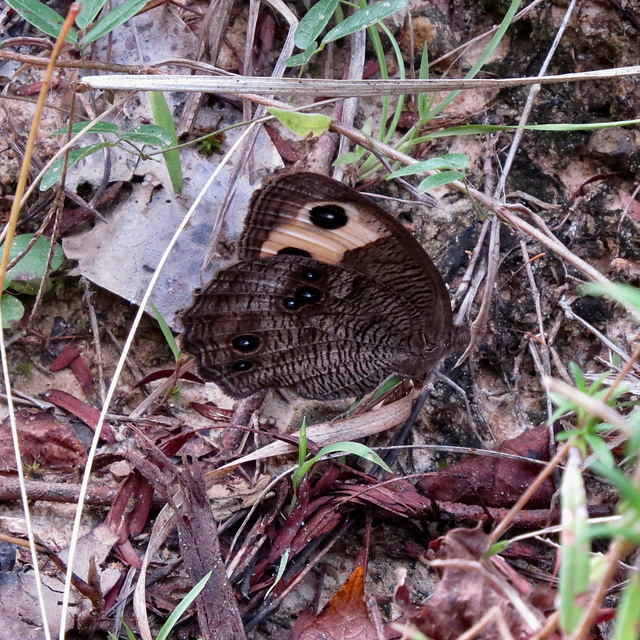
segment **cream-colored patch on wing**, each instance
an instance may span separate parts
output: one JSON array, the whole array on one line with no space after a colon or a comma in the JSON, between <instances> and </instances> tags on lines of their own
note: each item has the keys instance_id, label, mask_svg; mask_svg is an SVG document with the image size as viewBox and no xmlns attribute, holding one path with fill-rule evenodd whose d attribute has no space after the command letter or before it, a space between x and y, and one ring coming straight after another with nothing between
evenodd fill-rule
<instances>
[{"instance_id":1,"label":"cream-colored patch on wing","mask_svg":"<svg viewBox=\"0 0 640 640\"><path fill-rule=\"evenodd\" d=\"M337 264L341 261L345 252L374 242L382 237L389 236L390 232L382 222L369 211L354 204L335 201L312 201L305 207L298 210L295 216L282 217L282 223L273 229L261 247L261 258L278 254L284 248L295 248L307 251L313 258L326 263ZM313 224L310 218L310 209L327 205L335 205L343 208L348 216L348 223L340 228L333 230L324 229Z\"/></svg>"}]
</instances>

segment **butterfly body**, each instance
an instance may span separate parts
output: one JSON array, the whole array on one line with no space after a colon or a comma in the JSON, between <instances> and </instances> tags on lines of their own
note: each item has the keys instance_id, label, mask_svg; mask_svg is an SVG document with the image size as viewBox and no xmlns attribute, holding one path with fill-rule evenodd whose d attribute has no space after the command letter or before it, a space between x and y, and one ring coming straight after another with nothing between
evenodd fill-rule
<instances>
[{"instance_id":1,"label":"butterfly body","mask_svg":"<svg viewBox=\"0 0 640 640\"><path fill-rule=\"evenodd\" d=\"M184 315L183 349L197 356L201 375L219 384L230 396L243 397L263 388L291 388L305 398L333 399L368 392L393 372L415 378L428 372L448 349L452 324L449 297L442 278L424 250L403 226L363 195L327 177L307 172L280 177L256 193L252 201L239 245L238 262L219 272Z\"/></svg>"}]
</instances>

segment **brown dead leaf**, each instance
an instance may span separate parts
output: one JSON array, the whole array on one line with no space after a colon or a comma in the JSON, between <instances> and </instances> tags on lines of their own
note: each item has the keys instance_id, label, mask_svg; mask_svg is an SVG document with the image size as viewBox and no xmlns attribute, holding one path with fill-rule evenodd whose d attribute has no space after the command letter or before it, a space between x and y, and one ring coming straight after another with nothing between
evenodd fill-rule
<instances>
[{"instance_id":1,"label":"brown dead leaf","mask_svg":"<svg viewBox=\"0 0 640 640\"><path fill-rule=\"evenodd\" d=\"M81 353L80 349L72 345L68 345L53 361L49 366L49 370L52 372L57 372L71 365L72 361L78 357Z\"/></svg>"},{"instance_id":2,"label":"brown dead leaf","mask_svg":"<svg viewBox=\"0 0 640 640\"><path fill-rule=\"evenodd\" d=\"M26 465L38 464L44 468L65 471L72 471L83 467L86 461L86 453L73 429L68 424L56 420L51 411L43 411L21 410L16 413L16 418L22 463ZM16 463L9 418L0 423L0 471L16 471Z\"/></svg>"},{"instance_id":3,"label":"brown dead leaf","mask_svg":"<svg viewBox=\"0 0 640 640\"><path fill-rule=\"evenodd\" d=\"M534 630L516 607L513 598L518 597L516 591L499 572L494 571L492 563L481 559L489 546L488 537L478 526L476 529L454 529L443 539L437 559L449 561L443 570L442 578L433 594L424 605L415 605L411 601L412 588L401 575L395 596L396 603L403 610L408 621L432 640L453 640L467 631L493 608L500 615L515 638L531 637ZM477 637L487 640L499 640L501 635L496 622L490 622ZM530 615L538 624L544 619L542 614L529 606Z\"/></svg>"},{"instance_id":4,"label":"brown dead leaf","mask_svg":"<svg viewBox=\"0 0 640 640\"><path fill-rule=\"evenodd\" d=\"M64 409L81 420L94 431L98 422L100 414L98 410L68 393L57 389L51 389L42 394L43 399L44 399L60 408ZM116 441L115 435L111 426L107 422L103 422L100 436L102 440L113 445Z\"/></svg>"},{"instance_id":5,"label":"brown dead leaf","mask_svg":"<svg viewBox=\"0 0 640 640\"><path fill-rule=\"evenodd\" d=\"M349 501L366 505L372 505L401 517L411 518L431 512L431 502L420 494L408 480L398 479L391 483L373 484L369 486L361 484L336 483L333 488L341 494L347 496Z\"/></svg>"},{"instance_id":6,"label":"brown dead leaf","mask_svg":"<svg viewBox=\"0 0 640 640\"><path fill-rule=\"evenodd\" d=\"M469 456L448 468L432 474L428 474L417 483L417 489L425 496L438 502L454 502L485 507L510 508L538 475L543 467L539 464L507 458L487 458L483 456ZM497 451L536 460L548 461L548 430L545 425L523 432L520 436L504 442L498 447ZM551 479L547 479L530 499L527 505L528 509L540 509L548 507L555 489Z\"/></svg>"},{"instance_id":7,"label":"brown dead leaf","mask_svg":"<svg viewBox=\"0 0 640 640\"><path fill-rule=\"evenodd\" d=\"M300 626L295 625L289 640L376 640L378 636L374 627L369 618L366 604L364 598L364 588L365 568L364 563L360 563L354 569L349 577L316 618L310 621L304 619Z\"/></svg>"}]
</instances>

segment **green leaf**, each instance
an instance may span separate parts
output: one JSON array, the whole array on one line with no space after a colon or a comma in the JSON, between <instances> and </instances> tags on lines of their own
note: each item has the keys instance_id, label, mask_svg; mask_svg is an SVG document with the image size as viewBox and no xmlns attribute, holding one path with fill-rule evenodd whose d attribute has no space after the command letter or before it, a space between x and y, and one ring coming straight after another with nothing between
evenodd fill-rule
<instances>
[{"instance_id":1,"label":"green leaf","mask_svg":"<svg viewBox=\"0 0 640 640\"><path fill-rule=\"evenodd\" d=\"M50 168L45 174L42 179L39 187L40 191L46 191L58 182L61 177L64 162L64 158L62 155ZM112 146L110 143L105 142L74 149L69 152L68 163L68 168L70 168L86 157L94 153L107 146Z\"/></svg>"},{"instance_id":2,"label":"green leaf","mask_svg":"<svg viewBox=\"0 0 640 640\"><path fill-rule=\"evenodd\" d=\"M592 471L604 477L616 487L622 496L637 513L640 514L640 491L629 479L625 474L616 467L608 467L598 461L595 461L589 466Z\"/></svg>"},{"instance_id":3,"label":"green leaf","mask_svg":"<svg viewBox=\"0 0 640 640\"><path fill-rule=\"evenodd\" d=\"M464 125L457 127L452 127L419 137L413 138L406 146L411 146L423 143L438 138L455 136L474 135L519 129L517 125ZM520 128L524 130L539 131L586 131L603 129L640 124L640 120L604 122L600 123L554 124L528 125Z\"/></svg>"},{"instance_id":4,"label":"green leaf","mask_svg":"<svg viewBox=\"0 0 640 640\"><path fill-rule=\"evenodd\" d=\"M17 324L24 314L24 307L18 299L11 295L7 294L3 294L0 303L2 314L2 325L3 329L8 329Z\"/></svg>"},{"instance_id":5,"label":"green leaf","mask_svg":"<svg viewBox=\"0 0 640 640\"><path fill-rule=\"evenodd\" d=\"M418 117L421 122L426 120L428 115L428 107L430 98L430 94L424 93L419 93L417 99ZM430 73L429 67L428 44L425 40L422 56L419 75L420 79L425 80L429 79Z\"/></svg>"},{"instance_id":6,"label":"green leaf","mask_svg":"<svg viewBox=\"0 0 640 640\"><path fill-rule=\"evenodd\" d=\"M155 125L171 133L171 142L168 146L173 146L177 145L177 136L171 113L162 92L153 91L148 93L155 124ZM183 186L183 179L179 149L174 149L163 152L163 155L173 188L176 193L181 193Z\"/></svg>"},{"instance_id":7,"label":"green leaf","mask_svg":"<svg viewBox=\"0 0 640 640\"><path fill-rule=\"evenodd\" d=\"M83 44L88 44L109 33L122 24L126 22L131 18L146 4L148 0L129 0L119 5L112 11L102 18L96 24L85 36L83 40Z\"/></svg>"},{"instance_id":8,"label":"green leaf","mask_svg":"<svg viewBox=\"0 0 640 640\"><path fill-rule=\"evenodd\" d=\"M428 177L419 184L419 189L423 191L427 191L436 187L444 185L460 179L465 178L464 174L458 171L444 171Z\"/></svg>"},{"instance_id":9,"label":"green leaf","mask_svg":"<svg viewBox=\"0 0 640 640\"><path fill-rule=\"evenodd\" d=\"M582 372L578 364L572 361L570 361L568 366L570 370L575 383L576 388L581 392L586 393L587 391L586 381Z\"/></svg>"},{"instance_id":10,"label":"green leaf","mask_svg":"<svg viewBox=\"0 0 640 640\"><path fill-rule=\"evenodd\" d=\"M93 22L95 18L106 3L107 0L83 0L82 5L82 10L76 19L76 23L80 29L84 30Z\"/></svg>"},{"instance_id":11,"label":"green leaf","mask_svg":"<svg viewBox=\"0 0 640 640\"><path fill-rule=\"evenodd\" d=\"M613 455L604 440L600 437L589 433L585 433L584 437L587 443L597 457L600 463L604 465L606 468L611 469L616 467L616 463Z\"/></svg>"},{"instance_id":12,"label":"green leaf","mask_svg":"<svg viewBox=\"0 0 640 640\"><path fill-rule=\"evenodd\" d=\"M362 154L358 153L358 151L352 152L347 152L338 157L334 162L332 166L337 166L349 164L357 162L360 160ZM361 149L359 146L358 150Z\"/></svg>"},{"instance_id":13,"label":"green leaf","mask_svg":"<svg viewBox=\"0 0 640 640\"><path fill-rule=\"evenodd\" d=\"M323 45L349 35L378 22L391 15L407 5L407 0L386 0L388 1L373 4L365 9L358 11L354 13L328 32L321 41Z\"/></svg>"},{"instance_id":14,"label":"green leaf","mask_svg":"<svg viewBox=\"0 0 640 640\"><path fill-rule=\"evenodd\" d=\"M353 152L348 152L343 154L334 161L333 166L337 166L359 161L367 150L363 147L358 145ZM369 138L371 137L373 125L373 118L369 117L366 121L361 130L363 134Z\"/></svg>"},{"instance_id":15,"label":"green leaf","mask_svg":"<svg viewBox=\"0 0 640 640\"><path fill-rule=\"evenodd\" d=\"M300 21L295 33L294 42L297 47L303 50L309 49L313 45L315 49L315 42L327 25L332 17L340 0L319 0L315 5L314 4Z\"/></svg>"},{"instance_id":16,"label":"green leaf","mask_svg":"<svg viewBox=\"0 0 640 640\"><path fill-rule=\"evenodd\" d=\"M121 139L127 141L136 143L153 145L161 147L167 147L175 145L174 136L170 130L158 125L142 125L125 132L121 134Z\"/></svg>"},{"instance_id":17,"label":"green leaf","mask_svg":"<svg viewBox=\"0 0 640 640\"><path fill-rule=\"evenodd\" d=\"M149 302L151 307L165 339L171 350L176 364L181 356L181 352L177 345L175 338L171 330L161 314L153 303Z\"/></svg>"},{"instance_id":18,"label":"green leaf","mask_svg":"<svg viewBox=\"0 0 640 640\"><path fill-rule=\"evenodd\" d=\"M204 588L208 580L210 579L212 572L210 571L193 587L175 609L166 621L155 640L166 640L183 614Z\"/></svg>"},{"instance_id":19,"label":"green leaf","mask_svg":"<svg viewBox=\"0 0 640 640\"><path fill-rule=\"evenodd\" d=\"M113 133L117 134L120 130L118 126L112 123L104 122L100 122L92 126L91 133L103 133L101 134ZM90 121L85 121L81 122L77 122L72 125L72 134L75 135L83 130L92 123ZM68 131L68 127L63 127L50 134L50 136L61 135L66 135Z\"/></svg>"},{"instance_id":20,"label":"green leaf","mask_svg":"<svg viewBox=\"0 0 640 640\"><path fill-rule=\"evenodd\" d=\"M285 66L290 68L304 65L308 62L317 50L317 46L316 42L312 42L307 49L303 52L292 56L285 61Z\"/></svg>"},{"instance_id":21,"label":"green leaf","mask_svg":"<svg viewBox=\"0 0 640 640\"><path fill-rule=\"evenodd\" d=\"M618 611L615 622L615 628L612 640L637 640L640 627L640 575L637 564L635 569L630 575L630 579L628 584L624 590L618 605Z\"/></svg>"},{"instance_id":22,"label":"green leaf","mask_svg":"<svg viewBox=\"0 0 640 640\"><path fill-rule=\"evenodd\" d=\"M588 527L588 515L586 505L586 496L580 468L581 462L577 448L571 447L561 483L562 528L561 541L562 548L560 571L559 570L560 625L568 635L575 630L584 612L584 604L580 604L580 597L588 592L589 582L589 556L591 548Z\"/></svg>"},{"instance_id":23,"label":"green leaf","mask_svg":"<svg viewBox=\"0 0 640 640\"><path fill-rule=\"evenodd\" d=\"M375 463L391 474L391 470L388 466L375 452L365 445L355 442L338 442L324 447L313 457L298 468L295 473L299 474L300 478L306 474L311 467L319 460L323 457L332 453L338 453L353 454Z\"/></svg>"},{"instance_id":24,"label":"green leaf","mask_svg":"<svg viewBox=\"0 0 640 640\"><path fill-rule=\"evenodd\" d=\"M320 135L328 130L331 124L331 117L320 114L309 114L291 111L274 107L268 107L267 110L292 132L304 138L311 136L315 137Z\"/></svg>"},{"instance_id":25,"label":"green leaf","mask_svg":"<svg viewBox=\"0 0 640 640\"><path fill-rule=\"evenodd\" d=\"M510 542L509 540L502 540L490 546L483 556L484 558L488 558L497 555L501 553L509 546Z\"/></svg>"},{"instance_id":26,"label":"green leaf","mask_svg":"<svg viewBox=\"0 0 640 640\"><path fill-rule=\"evenodd\" d=\"M469 158L464 154L447 154L421 162L403 167L389 175L387 179L391 179L415 174L428 171L446 169L463 169L467 167L469 163Z\"/></svg>"},{"instance_id":27,"label":"green leaf","mask_svg":"<svg viewBox=\"0 0 640 640\"><path fill-rule=\"evenodd\" d=\"M62 26L64 22L64 18L51 8L37 0L7 0L7 4L11 7L28 22L44 33L55 38L59 36ZM71 43L77 43L78 39L75 31L71 28L64 41Z\"/></svg>"},{"instance_id":28,"label":"green leaf","mask_svg":"<svg viewBox=\"0 0 640 640\"><path fill-rule=\"evenodd\" d=\"M278 569L277 574L274 579L274 581L266 593L264 598L268 597L271 592L281 580L284 574L287 565L289 560L290 552L290 548L287 548L282 555L280 560Z\"/></svg>"},{"instance_id":29,"label":"green leaf","mask_svg":"<svg viewBox=\"0 0 640 640\"><path fill-rule=\"evenodd\" d=\"M39 285L44 274L51 242L50 237L40 236L26 255L11 269L7 272L5 280L5 288L10 287L14 290L33 295L37 292ZM35 234L22 234L14 237L10 253L10 261L26 249ZM64 254L60 246L56 244L51 266L52 271L58 269L62 266L64 259Z\"/></svg>"}]
</instances>

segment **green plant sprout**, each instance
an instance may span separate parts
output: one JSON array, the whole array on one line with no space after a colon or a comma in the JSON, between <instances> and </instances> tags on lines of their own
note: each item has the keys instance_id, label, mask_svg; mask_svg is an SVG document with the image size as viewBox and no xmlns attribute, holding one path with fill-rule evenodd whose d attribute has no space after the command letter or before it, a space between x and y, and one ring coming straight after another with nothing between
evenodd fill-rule
<instances>
[{"instance_id":1,"label":"green plant sprout","mask_svg":"<svg viewBox=\"0 0 640 640\"><path fill-rule=\"evenodd\" d=\"M640 411L635 403L622 403L619 396L628 391L623 387L608 390L603 386L608 373L588 385L583 373L575 363L569 363L575 386L575 393L549 393L557 408L550 420L551 423L567 413L575 413L577 429L558 435L559 440L570 440L569 458L563 476L561 495L563 522L559 584L559 606L560 624L564 632L569 635L577 631L586 612L589 600L586 596L594 586L600 584L607 569L603 556L591 553L591 539L607 538L628 551L640 545L640 472L637 467L640 447ZM581 467L590 450L589 469L607 481L619 492L620 498L617 506L618 518L613 522L591 524L588 519ZM629 582L622 591L614 624L613 639L618 640L637 640L640 623L640 576L637 566L631 570ZM581 293L592 295L605 295L626 307L636 319L640 318L640 291L628 285L613 283L587 285L581 288ZM626 448L627 459L635 465L631 477L620 469L607 443L600 434L615 428L622 429L627 437ZM616 411L615 427L588 409L589 403L584 399L595 399ZM625 415L618 413L618 409L632 405L631 411Z\"/></svg>"},{"instance_id":2,"label":"green plant sprout","mask_svg":"<svg viewBox=\"0 0 640 640\"><path fill-rule=\"evenodd\" d=\"M292 475L292 483L294 494L289 512L291 513L296 501L296 493L304 477L317 462L326 456L336 453L345 455L352 454L374 463L380 466L386 471L391 473L391 470L385 462L370 448L360 443L347 441L343 442L334 443L321 448L315 456L307 460L306 419L303 419L299 437L298 460L298 466Z\"/></svg>"},{"instance_id":3,"label":"green plant sprout","mask_svg":"<svg viewBox=\"0 0 640 640\"><path fill-rule=\"evenodd\" d=\"M153 303L149 302L151 308L157 321L163 335L168 345L171 350L176 364L178 364L181 357L182 353L178 346L173 333L164 319L162 315Z\"/></svg>"},{"instance_id":4,"label":"green plant sprout","mask_svg":"<svg viewBox=\"0 0 640 640\"><path fill-rule=\"evenodd\" d=\"M51 239L43 235L34 241L34 234L22 234L15 237L12 243L10 255L10 261L24 252L28 251L15 266L7 271L3 288L9 292L3 294L1 299L3 328L9 328L18 322L24 315L24 307L20 301L10 293L36 296L45 273L51 244ZM64 254L60 245L55 245L51 266L51 270L58 270L64 262Z\"/></svg>"},{"instance_id":5,"label":"green plant sprout","mask_svg":"<svg viewBox=\"0 0 640 640\"><path fill-rule=\"evenodd\" d=\"M77 148L70 151L68 155L68 168L72 167L83 159L105 147L113 147L127 145L143 158L147 157L137 145L152 145L162 148L171 147L175 141L175 129L171 130L163 126L155 125L141 125L122 133L117 125L105 122L99 122L92 128L91 132L106 135L116 135L116 140L112 142L102 142ZM40 183L40 191L47 191L60 180L64 162L64 157L60 157L45 174ZM73 124L71 130L72 134L77 134L88 126L88 121ZM61 135L67 133L67 127L55 131L52 135ZM163 153L170 153L170 151L163 151ZM174 170L172 166L170 173Z\"/></svg>"},{"instance_id":6,"label":"green plant sprout","mask_svg":"<svg viewBox=\"0 0 640 640\"><path fill-rule=\"evenodd\" d=\"M82 48L109 33L132 18L146 4L148 0L127 0L103 16L96 23L95 20L106 4L108 0L85 0L81 11L76 19L77 30L71 29L65 40L72 44L79 44ZM44 33L55 38L59 35L64 19L57 12L38 0L7 0L7 4L11 7L28 22Z\"/></svg>"},{"instance_id":7,"label":"green plant sprout","mask_svg":"<svg viewBox=\"0 0 640 640\"><path fill-rule=\"evenodd\" d=\"M171 113L164 96L162 92L153 91L148 93L155 124L170 135L170 143L163 146L170 147L174 147L178 145L177 134ZM183 178L180 160L180 153L178 149L172 148L162 152L163 156L173 188L176 193L180 193L183 188Z\"/></svg>"}]
</instances>

